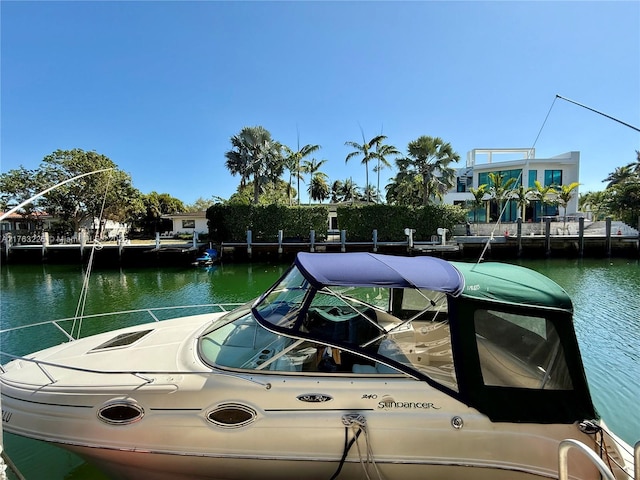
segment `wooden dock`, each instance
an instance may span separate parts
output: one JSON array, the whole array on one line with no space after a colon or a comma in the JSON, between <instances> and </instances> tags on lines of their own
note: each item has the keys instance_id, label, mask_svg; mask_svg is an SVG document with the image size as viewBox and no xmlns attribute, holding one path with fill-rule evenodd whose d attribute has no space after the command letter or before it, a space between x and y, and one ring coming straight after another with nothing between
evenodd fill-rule
<instances>
[{"instance_id":1,"label":"wooden dock","mask_svg":"<svg viewBox=\"0 0 640 480\"><path fill-rule=\"evenodd\" d=\"M414 241L410 230L405 241L378 241L377 232L373 230L372 241L347 241L346 230L331 236L325 241L316 241L313 230L307 239L286 239L280 231L277 242L253 242L252 232L248 230L245 242L225 242L215 245L222 261L289 260L299 251L318 252L345 252L364 251L409 256L430 255L456 259L470 258L503 259L526 257L541 258L617 257L640 258L640 234L623 234L618 230L613 233L609 222L605 231L586 235L583 227L575 234L552 234L552 229L548 221L542 234L522 234L521 227L511 234L508 230L502 235L455 235L444 242L440 236L428 241ZM86 262L92 254L96 263L104 265L189 265L208 244L170 240L160 240L157 236L155 241L113 242L95 245L91 243L59 245L26 245L5 243L2 248L3 262L16 263L71 263Z\"/></svg>"}]
</instances>

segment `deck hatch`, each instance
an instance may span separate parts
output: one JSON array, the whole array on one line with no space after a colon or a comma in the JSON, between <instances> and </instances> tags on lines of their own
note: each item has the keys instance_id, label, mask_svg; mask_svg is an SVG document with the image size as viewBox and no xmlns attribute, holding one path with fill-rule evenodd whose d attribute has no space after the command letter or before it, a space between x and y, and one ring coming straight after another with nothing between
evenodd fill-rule
<instances>
[{"instance_id":1,"label":"deck hatch","mask_svg":"<svg viewBox=\"0 0 640 480\"><path fill-rule=\"evenodd\" d=\"M126 333L118 335L94 348L89 351L96 351L108 349L113 348L129 346L153 331L154 330L145 330L141 331L138 331Z\"/></svg>"}]
</instances>

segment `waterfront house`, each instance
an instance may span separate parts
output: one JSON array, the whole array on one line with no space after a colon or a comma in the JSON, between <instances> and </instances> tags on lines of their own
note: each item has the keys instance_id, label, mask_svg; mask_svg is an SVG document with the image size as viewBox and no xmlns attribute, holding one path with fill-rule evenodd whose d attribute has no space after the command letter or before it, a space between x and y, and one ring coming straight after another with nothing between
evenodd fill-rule
<instances>
[{"instance_id":1,"label":"waterfront house","mask_svg":"<svg viewBox=\"0 0 640 480\"><path fill-rule=\"evenodd\" d=\"M504 182L511 178L517 179L512 188L518 188L521 184L525 188L535 188L536 179L543 187L551 186L558 187L579 181L580 152L574 151L547 158L536 158L535 148L517 148L513 149L475 149L468 152L466 166L457 170L457 185L445 195L443 202L449 204L459 204L470 209L469 220L489 223L498 219L498 206L496 202L485 201L484 206L474 210L470 205L474 198L470 190L471 186L475 189L484 184L491 186L489 173L500 173ZM508 200L501 220L505 222L515 222L520 216L525 221L537 222L546 217L556 217L566 212L559 210L558 205L532 200L523 213L515 200ZM578 188L573 191L573 196L567 207L566 214L571 215L578 211ZM485 200L489 200L489 196L485 195Z\"/></svg>"},{"instance_id":2,"label":"waterfront house","mask_svg":"<svg viewBox=\"0 0 640 480\"><path fill-rule=\"evenodd\" d=\"M199 234L206 235L208 232L208 221L206 217L206 211L179 213L163 215L162 218L167 219L172 221L172 230L164 233L160 236L171 237L178 235L185 234L193 235L194 232Z\"/></svg>"}]
</instances>

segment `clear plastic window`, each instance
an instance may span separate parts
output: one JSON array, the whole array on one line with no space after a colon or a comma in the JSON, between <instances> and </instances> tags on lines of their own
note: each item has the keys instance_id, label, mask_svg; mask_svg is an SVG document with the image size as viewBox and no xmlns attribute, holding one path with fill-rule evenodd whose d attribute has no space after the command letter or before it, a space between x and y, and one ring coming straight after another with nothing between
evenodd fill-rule
<instances>
[{"instance_id":1,"label":"clear plastic window","mask_svg":"<svg viewBox=\"0 0 640 480\"><path fill-rule=\"evenodd\" d=\"M568 390L573 387L565 360L564 353L556 330L551 322L543 317L525 315L489 310L479 310L475 312L474 320L481 370L485 385L537 389Z\"/></svg>"},{"instance_id":2,"label":"clear plastic window","mask_svg":"<svg viewBox=\"0 0 640 480\"><path fill-rule=\"evenodd\" d=\"M304 301L305 296L308 290L309 284L297 268L293 268L285 278L269 292L265 298L255 307L260 317L278 326L292 326L295 321L298 312Z\"/></svg>"}]
</instances>

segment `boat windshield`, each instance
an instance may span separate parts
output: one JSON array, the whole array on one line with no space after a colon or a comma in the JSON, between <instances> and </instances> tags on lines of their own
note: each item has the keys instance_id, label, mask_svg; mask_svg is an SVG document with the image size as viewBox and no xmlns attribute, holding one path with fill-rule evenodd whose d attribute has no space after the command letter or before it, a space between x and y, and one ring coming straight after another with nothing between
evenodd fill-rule
<instances>
[{"instance_id":1,"label":"boat windshield","mask_svg":"<svg viewBox=\"0 0 640 480\"><path fill-rule=\"evenodd\" d=\"M387 375L403 372L410 375L419 373L453 389L457 389L448 318L448 298L445 293L413 288L389 288L377 286L323 286L319 288L311 284L297 268L293 267L252 309L260 324L283 334L285 338L291 335L299 340L285 339L275 334L270 334L278 340L276 350L282 348L294 354L296 360L281 363L287 366L291 364L302 369L323 371L328 367L331 371L354 374ZM270 347L264 347L263 355L270 355Z\"/></svg>"}]
</instances>

